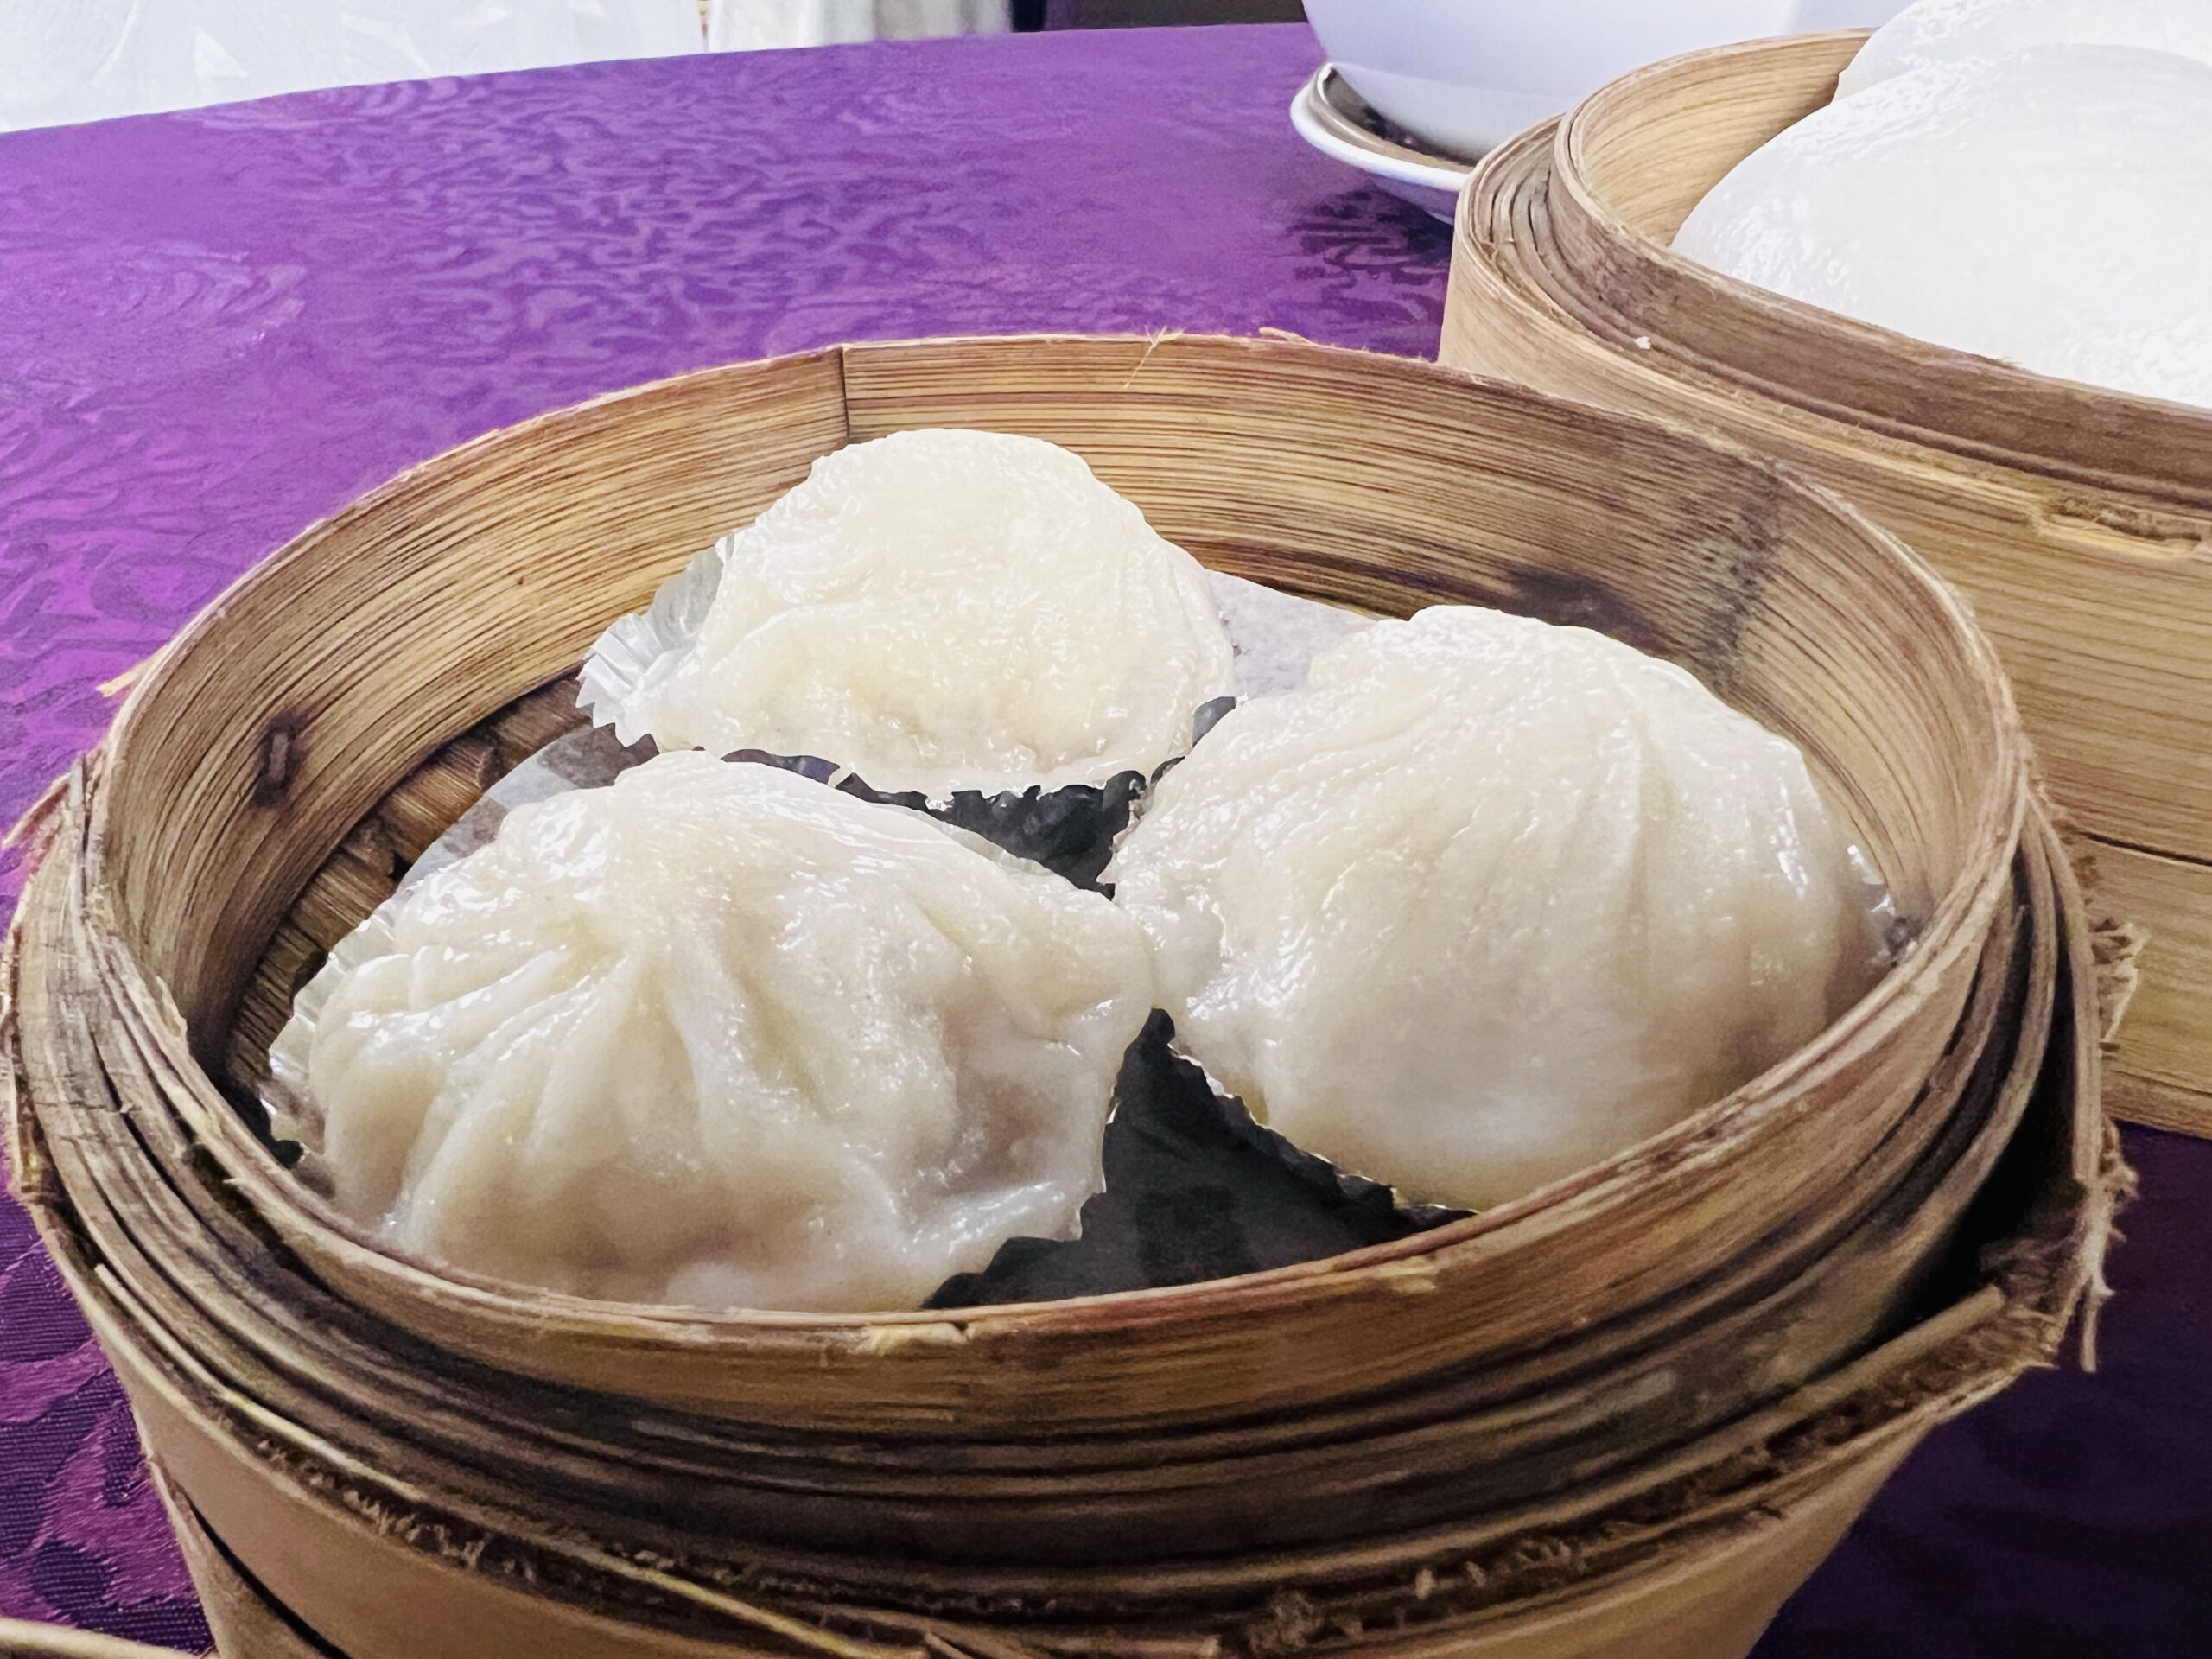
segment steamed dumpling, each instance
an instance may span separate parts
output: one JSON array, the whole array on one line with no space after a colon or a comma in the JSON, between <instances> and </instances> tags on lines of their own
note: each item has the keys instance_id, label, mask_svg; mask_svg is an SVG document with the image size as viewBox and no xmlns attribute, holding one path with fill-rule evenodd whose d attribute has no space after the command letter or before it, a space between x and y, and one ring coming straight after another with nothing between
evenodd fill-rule
<instances>
[{"instance_id":1,"label":"steamed dumpling","mask_svg":"<svg viewBox=\"0 0 2212 1659\"><path fill-rule=\"evenodd\" d=\"M1106 901L912 811L868 803L778 770L689 752L658 757L603 788L575 791L512 812L493 843L430 877L391 916L372 952L344 950L271 1057L280 1077L321 1116L308 1129L343 1208L409 1252L501 1279L582 1294L654 1303L842 1310L916 1306L951 1274L980 1269L1010 1236L1073 1235L1082 1203L1102 1186L1101 1139L1119 1065L1154 1005L1147 947L1136 926Z\"/></svg>"},{"instance_id":2,"label":"steamed dumpling","mask_svg":"<svg viewBox=\"0 0 2212 1659\"><path fill-rule=\"evenodd\" d=\"M2131 46L2171 53L2212 63L2212 6L2202 0L1918 0L1877 32L1840 78L1839 96L1850 96L1889 78L1929 67L1999 55L2029 47L2054 44Z\"/></svg>"},{"instance_id":3,"label":"steamed dumpling","mask_svg":"<svg viewBox=\"0 0 2212 1659\"><path fill-rule=\"evenodd\" d=\"M1864 982L1874 954L1868 891L1796 748L1722 703L1688 674L1601 635L1471 607L1446 607L1358 632L1317 660L1304 690L1241 705L1165 779L1109 871L1121 904L1154 941L1163 998L1183 1047L1259 1118L1298 1145L1418 1199L1490 1207L1608 1157L1721 1096L1806 1042Z\"/></svg>"},{"instance_id":4,"label":"steamed dumpling","mask_svg":"<svg viewBox=\"0 0 2212 1659\"><path fill-rule=\"evenodd\" d=\"M1148 773L1189 747L1194 712L1236 688L1231 646L1198 562L1152 531L1137 508L1099 481L1078 455L1040 440L993 432L939 429L897 434L823 456L804 482L727 543L723 575L695 643L655 663L615 715L620 737L726 753L746 748L819 756L850 769L877 791L943 793L1098 783L1127 770Z\"/></svg>"},{"instance_id":5,"label":"steamed dumpling","mask_svg":"<svg viewBox=\"0 0 2212 1659\"><path fill-rule=\"evenodd\" d=\"M1780 135L1736 167L1689 215L1674 245L1685 257L1787 296L1935 343L2005 360L2035 372L2212 408L2212 64L2123 47L2043 47L1902 74L1828 105Z\"/></svg>"}]
</instances>

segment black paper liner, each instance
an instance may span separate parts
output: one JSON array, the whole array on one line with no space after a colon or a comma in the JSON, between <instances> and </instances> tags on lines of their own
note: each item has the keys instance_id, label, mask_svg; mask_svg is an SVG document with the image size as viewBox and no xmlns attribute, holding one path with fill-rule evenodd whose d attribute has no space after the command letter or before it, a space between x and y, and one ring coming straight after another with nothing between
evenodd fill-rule
<instances>
[{"instance_id":1,"label":"black paper liner","mask_svg":"<svg viewBox=\"0 0 2212 1659\"><path fill-rule=\"evenodd\" d=\"M1354 1196L1257 1147L1232 1127L1205 1073L1172 1050L1173 1022L1157 1012L1125 1059L1104 1143L1106 1187L1082 1209L1080 1237L1060 1242L1027 1237L1007 1241L984 1270L950 1278L924 1306L938 1309L1040 1301L1191 1284L1325 1258L1407 1236L1425 1225L1391 1204L1386 1190L1370 1183L1366 1193Z\"/></svg>"},{"instance_id":2,"label":"black paper liner","mask_svg":"<svg viewBox=\"0 0 2212 1659\"><path fill-rule=\"evenodd\" d=\"M1166 761L1149 778L1132 769L1098 785L1071 785L1048 791L1040 786L991 794L968 789L936 800L919 791L883 792L821 757L778 755L759 749L743 749L722 756L727 761L769 765L798 773L868 801L916 810L988 841L1003 850L1043 865L1078 887L1105 892L1100 879L1117 839L1128 829L1147 790L1183 757ZM1236 699L1224 696L1204 704L1192 717L1194 746L1235 704Z\"/></svg>"},{"instance_id":3,"label":"black paper liner","mask_svg":"<svg viewBox=\"0 0 2212 1659\"><path fill-rule=\"evenodd\" d=\"M1387 1208L1404 1222L1408 1230L1422 1230L1478 1213L1471 1209L1408 1198L1391 1185L1342 1168L1329 1159L1304 1148L1256 1119L1241 1099L1208 1083L1209 1101L1216 1118L1231 1136L1314 1188L1332 1193L1350 1205ZM1179 1055L1179 1060L1205 1076L1203 1070Z\"/></svg>"},{"instance_id":4,"label":"black paper liner","mask_svg":"<svg viewBox=\"0 0 2212 1659\"><path fill-rule=\"evenodd\" d=\"M798 773L867 801L912 809L974 834L1014 855L1039 863L1078 887L1096 890L1116 837L1126 829L1148 780L1135 771L1117 775L1101 785L1077 785L1046 791L1040 786L991 795L971 790L957 791L948 798L934 802L918 791L889 793L875 791L855 775L839 776L842 768L817 757L776 755L748 748L723 755L725 761L766 765Z\"/></svg>"}]
</instances>

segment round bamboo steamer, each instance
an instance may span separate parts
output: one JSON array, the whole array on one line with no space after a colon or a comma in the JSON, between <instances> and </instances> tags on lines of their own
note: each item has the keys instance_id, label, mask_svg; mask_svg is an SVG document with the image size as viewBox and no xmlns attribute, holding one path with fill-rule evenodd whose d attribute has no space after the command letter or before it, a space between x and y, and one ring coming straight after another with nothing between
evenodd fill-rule
<instances>
[{"instance_id":1,"label":"round bamboo steamer","mask_svg":"<svg viewBox=\"0 0 2212 1659\"><path fill-rule=\"evenodd\" d=\"M1655 1572L1728 1603L1713 1632L1754 1630L1796 1579L1777 1566L1721 1596L1707 1566L1770 1515L1847 1515L1862 1476L1933 1422L2049 1357L2094 1273L2120 1180L2096 1103L2099 973L2070 873L2035 804L2001 676L1947 589L1852 512L1726 450L1412 364L1287 345L1172 339L875 346L711 372L549 417L435 461L307 536L234 588L143 673L114 732L33 825L45 851L12 936L10 1038L25 1194L130 1391L149 1443L239 1562L328 1642L364 1659L414 1652L393 1629L434 1608L457 1654L670 1652L947 1641L1070 1640L1029 1628L1040 1605L1134 1656L1172 1630L1198 1651L1327 1606L1357 1647L1412 1626L1507 1642L1581 1595L1617 1609ZM463 1282L389 1256L290 1182L220 1090L246 1077L293 983L509 758L560 728L550 681L703 539L756 511L846 438L931 423L995 425L1068 442L1209 563L1381 611L1461 596L1601 625L1677 658L1803 744L1920 926L1912 955L1819 1044L1669 1136L1521 1206L1357 1256L1208 1286L1027 1308L846 1319L613 1308ZM1637 1415L1638 1392L1679 1372L1706 1397ZM1816 1559L1811 1520L1773 1561Z\"/></svg>"},{"instance_id":2,"label":"round bamboo steamer","mask_svg":"<svg viewBox=\"0 0 2212 1659\"><path fill-rule=\"evenodd\" d=\"M2212 1133L2212 411L2083 387L1904 338L1751 288L1675 256L1669 243L1691 209L1744 156L1828 101L1863 33L1768 41L1693 54L1636 72L1490 156L1463 198L1441 355L1446 363L1614 408L1690 423L1770 454L1862 505L1963 588L2004 657L2056 799L2095 842L2101 895L2149 929L2139 995L2115 1056L2114 1108L2146 1121Z\"/></svg>"}]
</instances>

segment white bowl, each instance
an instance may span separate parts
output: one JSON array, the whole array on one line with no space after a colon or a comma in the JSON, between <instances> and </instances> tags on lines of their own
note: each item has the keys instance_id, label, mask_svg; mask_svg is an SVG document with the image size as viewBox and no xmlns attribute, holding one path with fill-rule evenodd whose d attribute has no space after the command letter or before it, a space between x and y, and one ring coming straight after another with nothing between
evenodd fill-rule
<instances>
[{"instance_id":1,"label":"white bowl","mask_svg":"<svg viewBox=\"0 0 2212 1659\"><path fill-rule=\"evenodd\" d=\"M1905 0L1306 0L1306 15L1330 58L1373 109L1405 130L1463 157L1477 157L1525 128L1561 112L1604 84L1643 64L1704 47L1821 27L1877 24L1902 9Z\"/></svg>"}]
</instances>

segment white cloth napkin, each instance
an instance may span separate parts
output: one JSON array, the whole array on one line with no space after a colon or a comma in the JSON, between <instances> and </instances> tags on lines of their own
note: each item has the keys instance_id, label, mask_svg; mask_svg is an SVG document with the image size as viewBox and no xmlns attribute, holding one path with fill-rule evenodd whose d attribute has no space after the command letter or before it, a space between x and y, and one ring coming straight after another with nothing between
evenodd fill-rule
<instances>
[{"instance_id":1,"label":"white cloth napkin","mask_svg":"<svg viewBox=\"0 0 2212 1659\"><path fill-rule=\"evenodd\" d=\"M702 47L697 0L0 0L0 128L48 125L209 105L305 89L700 51Z\"/></svg>"},{"instance_id":2,"label":"white cloth napkin","mask_svg":"<svg viewBox=\"0 0 2212 1659\"><path fill-rule=\"evenodd\" d=\"M1005 33L1011 29L1009 0L713 0L709 27L709 46L714 50L746 50L886 39L909 39L964 34Z\"/></svg>"}]
</instances>

